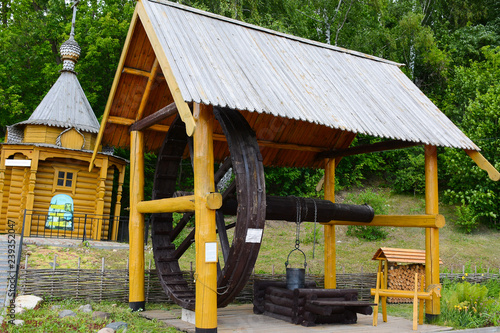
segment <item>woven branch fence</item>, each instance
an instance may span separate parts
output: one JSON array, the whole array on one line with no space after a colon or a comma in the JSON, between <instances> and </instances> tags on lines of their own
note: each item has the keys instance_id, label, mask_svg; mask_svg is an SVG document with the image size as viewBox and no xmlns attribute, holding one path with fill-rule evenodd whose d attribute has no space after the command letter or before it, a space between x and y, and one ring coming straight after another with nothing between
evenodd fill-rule
<instances>
[{"instance_id":1,"label":"woven branch fence","mask_svg":"<svg viewBox=\"0 0 500 333\"><path fill-rule=\"evenodd\" d=\"M60 269L21 269L18 284L18 290L20 294L30 294L40 296L47 300L69 299L100 301L117 301L128 302L129 284L127 269L118 270ZM342 289L358 289L360 300L371 300L370 289L376 286L376 273L358 273L356 274L337 274L337 288ZM171 302L165 294L161 286L155 269L146 269L145 274L145 300L152 303L163 302L167 303ZM253 280L278 280L285 281L286 275L260 274L252 274L247 284L234 301L240 303L251 303L253 298ZM466 276L462 273L441 273L441 279L456 280L466 280L472 283L482 283L490 279L500 279L500 274L480 273L470 273ZM318 287L323 288L323 276L315 275L306 275L306 280L315 281ZM193 283L193 272L185 272L186 281Z\"/></svg>"}]
</instances>

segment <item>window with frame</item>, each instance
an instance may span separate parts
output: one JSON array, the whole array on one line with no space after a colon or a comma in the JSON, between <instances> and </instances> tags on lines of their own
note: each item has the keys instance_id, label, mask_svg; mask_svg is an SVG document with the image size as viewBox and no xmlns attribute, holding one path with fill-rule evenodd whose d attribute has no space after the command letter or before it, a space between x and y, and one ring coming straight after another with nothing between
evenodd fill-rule
<instances>
[{"instance_id":1,"label":"window with frame","mask_svg":"<svg viewBox=\"0 0 500 333\"><path fill-rule=\"evenodd\" d=\"M57 190L65 190L70 191L74 193L75 189L76 182L77 170L72 170L55 168L53 188L53 193Z\"/></svg>"},{"instance_id":2,"label":"window with frame","mask_svg":"<svg viewBox=\"0 0 500 333\"><path fill-rule=\"evenodd\" d=\"M60 187L67 187L72 188L73 180L73 172L58 171L57 182L57 186Z\"/></svg>"}]
</instances>

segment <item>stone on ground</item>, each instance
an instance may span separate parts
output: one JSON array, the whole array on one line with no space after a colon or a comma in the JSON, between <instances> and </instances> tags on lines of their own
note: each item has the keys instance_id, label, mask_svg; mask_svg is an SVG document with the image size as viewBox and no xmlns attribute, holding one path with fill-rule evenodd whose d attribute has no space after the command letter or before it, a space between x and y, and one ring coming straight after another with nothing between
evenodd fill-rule
<instances>
[{"instance_id":1,"label":"stone on ground","mask_svg":"<svg viewBox=\"0 0 500 333\"><path fill-rule=\"evenodd\" d=\"M71 310L61 310L63 311L59 312L59 318L69 317L76 316L76 313Z\"/></svg>"},{"instance_id":2,"label":"stone on ground","mask_svg":"<svg viewBox=\"0 0 500 333\"><path fill-rule=\"evenodd\" d=\"M43 299L40 297L32 295L22 295L17 297L16 298L15 303L16 313L22 313L20 309L23 309L28 310L33 309L43 302ZM18 308L19 310L21 312L18 312Z\"/></svg>"},{"instance_id":3,"label":"stone on ground","mask_svg":"<svg viewBox=\"0 0 500 333\"><path fill-rule=\"evenodd\" d=\"M117 332L115 330L111 328L106 327L101 329L96 333L113 333Z\"/></svg>"},{"instance_id":4,"label":"stone on ground","mask_svg":"<svg viewBox=\"0 0 500 333\"><path fill-rule=\"evenodd\" d=\"M107 325L106 328L111 328L115 330L116 331L120 331L118 330L122 329L124 330L121 332L126 332L128 326L127 323L123 322L114 322Z\"/></svg>"},{"instance_id":5,"label":"stone on ground","mask_svg":"<svg viewBox=\"0 0 500 333\"><path fill-rule=\"evenodd\" d=\"M78 311L85 313L89 313L93 311L91 304L85 304L87 305L83 305L78 308Z\"/></svg>"},{"instance_id":6,"label":"stone on ground","mask_svg":"<svg viewBox=\"0 0 500 333\"><path fill-rule=\"evenodd\" d=\"M97 318L108 319L110 318L110 314L106 312L100 311L94 311L92 314L92 318Z\"/></svg>"}]
</instances>

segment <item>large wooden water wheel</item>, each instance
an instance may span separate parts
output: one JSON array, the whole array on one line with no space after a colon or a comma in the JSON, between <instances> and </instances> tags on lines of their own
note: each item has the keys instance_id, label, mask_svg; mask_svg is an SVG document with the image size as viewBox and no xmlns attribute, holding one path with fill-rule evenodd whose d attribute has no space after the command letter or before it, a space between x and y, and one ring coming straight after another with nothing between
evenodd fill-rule
<instances>
[{"instance_id":1,"label":"large wooden water wheel","mask_svg":"<svg viewBox=\"0 0 500 333\"><path fill-rule=\"evenodd\" d=\"M265 224L266 204L264 173L261 156L254 132L240 113L234 110L214 108L215 118L221 126L229 147L229 155L214 175L216 185L231 167L235 179L222 193L223 200L237 200L236 221L226 225L222 211L218 210L216 214L217 233L219 238L222 257L218 265L218 274L217 287L219 308L228 305L245 285L254 266L260 246L260 241L249 240L247 232L262 233ZM195 213L185 213L176 224L171 213L152 214L152 239L155 262L163 289L170 298L183 308L195 310L195 287L187 281L180 268L179 261L193 242L195 233L193 228L177 247L173 241L182 236L182 231L193 217ZM189 141L184 124L178 117L171 125L158 156L154 182L153 199L171 198L177 195L175 189L179 166ZM232 241L229 240L227 230L234 228Z\"/></svg>"}]
</instances>

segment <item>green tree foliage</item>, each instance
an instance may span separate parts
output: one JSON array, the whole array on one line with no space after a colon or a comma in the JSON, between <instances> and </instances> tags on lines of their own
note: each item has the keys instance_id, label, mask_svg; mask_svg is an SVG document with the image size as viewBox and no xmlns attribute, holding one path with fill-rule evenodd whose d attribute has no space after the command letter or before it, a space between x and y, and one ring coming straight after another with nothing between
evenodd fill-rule
<instances>
[{"instance_id":1,"label":"green tree foliage","mask_svg":"<svg viewBox=\"0 0 500 333\"><path fill-rule=\"evenodd\" d=\"M500 126L499 122L500 108L500 47L494 48L484 48L483 53L486 60L479 62L473 62L470 67L457 67L454 83L448 91L447 99L454 102L457 98L465 99L457 106L461 106L460 115L454 114L455 118L461 117L461 127L465 134L470 138L482 149L482 153L485 158L493 162L496 168L500 169ZM500 183L489 180L486 173L480 169L461 151L448 149L441 157L447 168L445 176L448 180L448 189L445 193L445 198L451 202L468 206L471 217L500 230L500 208L498 204L500 197ZM452 102L447 107L451 109Z\"/></svg>"},{"instance_id":2,"label":"green tree foliage","mask_svg":"<svg viewBox=\"0 0 500 333\"><path fill-rule=\"evenodd\" d=\"M72 8L62 0L17 0L2 3L2 23L0 27L0 127L4 136L5 126L27 119L48 91L59 75L58 70L62 69L59 51L61 43L68 39L71 26ZM91 0L79 2L78 8L75 38L82 48L82 54L75 70L80 73L79 80L94 110L98 116L103 112L133 10L135 2L124 0L99 1Z\"/></svg>"}]
</instances>

